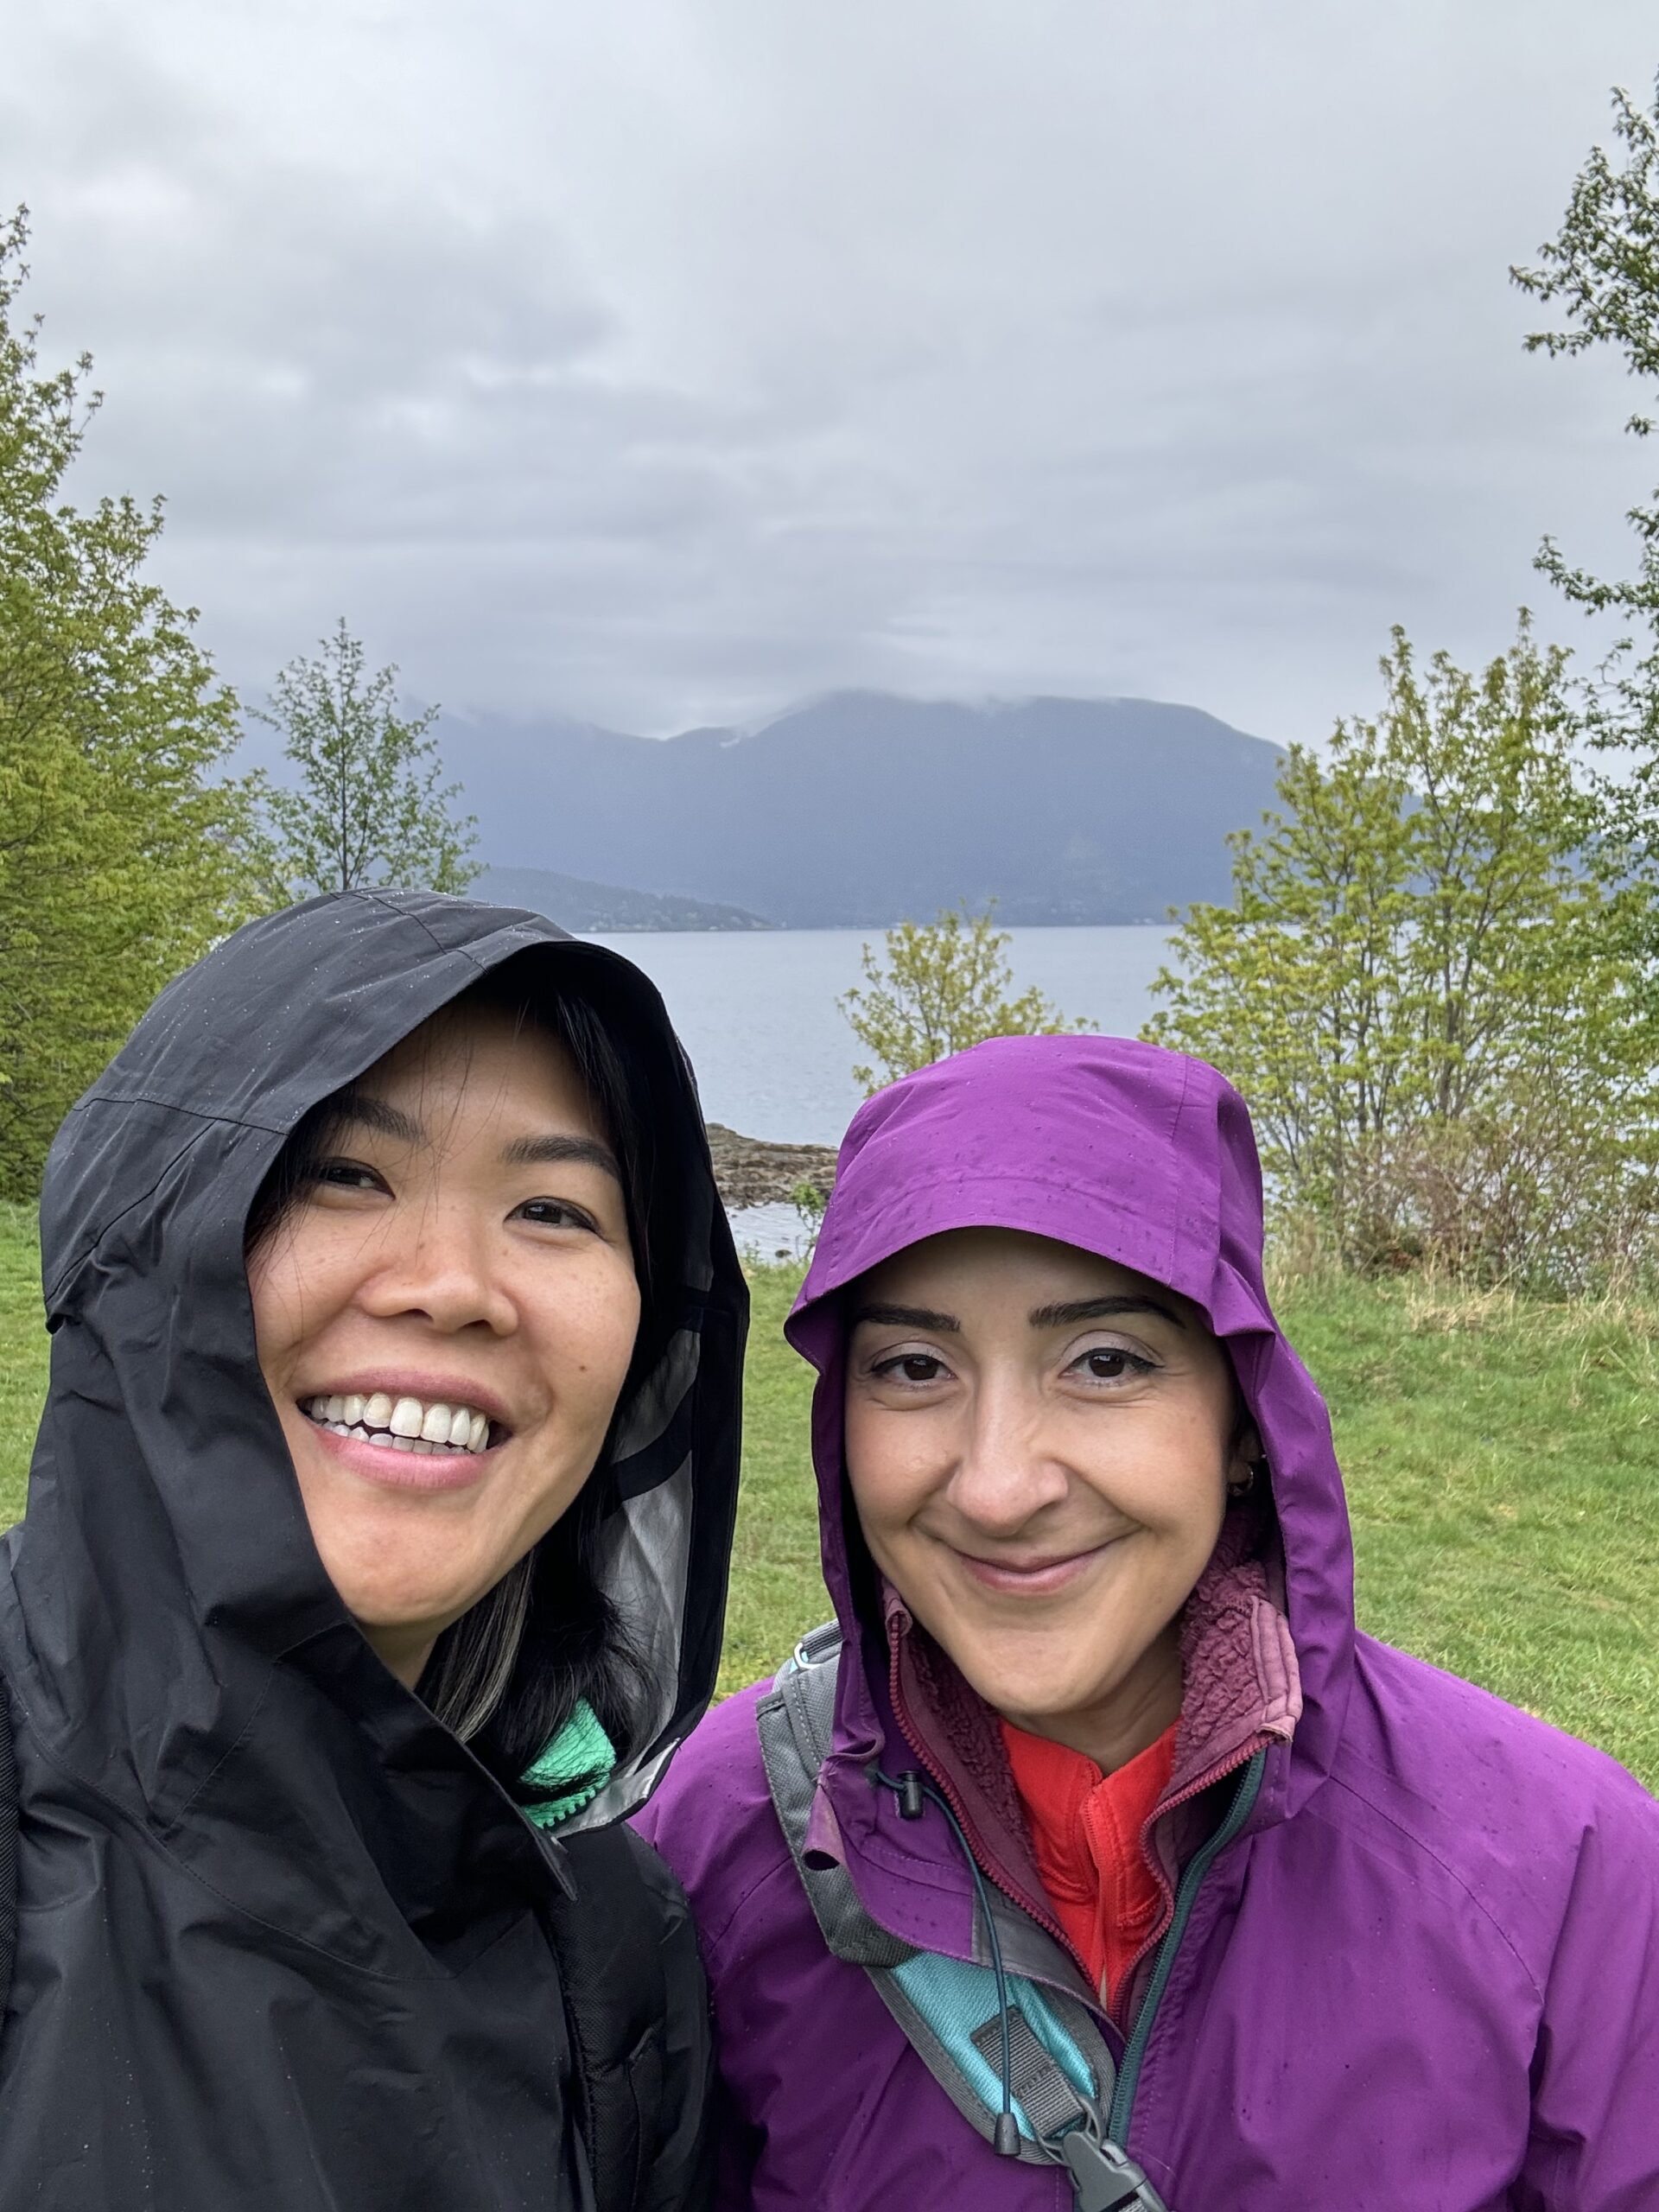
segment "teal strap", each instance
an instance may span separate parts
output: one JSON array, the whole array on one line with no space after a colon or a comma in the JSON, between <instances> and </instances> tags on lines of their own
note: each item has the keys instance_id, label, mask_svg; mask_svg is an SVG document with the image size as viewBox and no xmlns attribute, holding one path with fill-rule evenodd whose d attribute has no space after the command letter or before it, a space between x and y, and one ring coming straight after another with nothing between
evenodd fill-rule
<instances>
[{"instance_id":1,"label":"teal strap","mask_svg":"<svg viewBox=\"0 0 1659 2212\"><path fill-rule=\"evenodd\" d=\"M995 1980L989 1968L937 1954L921 1953L888 1971L984 2107L995 2112L1001 2107L1001 2076L990 2059L988 2041L1001 2042ZM1058 2074L1074 2093L1068 2118L1082 2119L1081 2101L1096 2101L1100 2088L1092 2069L1036 1985L1020 1976L1007 1977L1013 2005L1030 2031L1032 2057ZM1013 2108L1020 2133L1029 2140L1048 2134L1050 2115L1040 2112L1035 2127L1017 2094ZM995 2033L984 2043L980 2040L981 2025Z\"/></svg>"},{"instance_id":2,"label":"teal strap","mask_svg":"<svg viewBox=\"0 0 1659 2212\"><path fill-rule=\"evenodd\" d=\"M564 1726L522 1777L525 1786L538 1792L538 1802L525 1807L526 1817L539 1827L553 1827L590 1803L610 1778L617 1764L614 1748L589 1703L581 1700Z\"/></svg>"}]
</instances>

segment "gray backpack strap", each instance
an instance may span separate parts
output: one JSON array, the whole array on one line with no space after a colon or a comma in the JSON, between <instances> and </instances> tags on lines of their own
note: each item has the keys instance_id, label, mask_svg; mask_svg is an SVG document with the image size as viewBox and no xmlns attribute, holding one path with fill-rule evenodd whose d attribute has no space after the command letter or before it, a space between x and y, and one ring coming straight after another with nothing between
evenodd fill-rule
<instances>
[{"instance_id":1,"label":"gray backpack strap","mask_svg":"<svg viewBox=\"0 0 1659 2212\"><path fill-rule=\"evenodd\" d=\"M912 1955L912 1948L880 1928L863 1910L844 1867L808 1866L804 1855L804 1840L820 1768L830 1747L841 1637L833 1622L804 1637L757 1708L757 1727L773 1805L804 1888L832 1955L869 1969L894 1966Z\"/></svg>"},{"instance_id":2,"label":"gray backpack strap","mask_svg":"<svg viewBox=\"0 0 1659 2212\"><path fill-rule=\"evenodd\" d=\"M820 1768L830 1747L841 1637L833 1622L805 1637L757 1707L757 1726L773 1806L810 1904L832 1955L863 1967L901 2030L965 2120L993 2143L1001 2107L1003 2019L991 1967L918 1950L880 1927L864 1909L843 1866L809 1864L804 1844ZM1115 2063L1089 2007L1057 1989L1009 1973L1008 2051L1020 2161L1069 2167L1078 2212L1166 2212L1139 2166L1107 2140L1105 2122L1115 2081Z\"/></svg>"}]
</instances>

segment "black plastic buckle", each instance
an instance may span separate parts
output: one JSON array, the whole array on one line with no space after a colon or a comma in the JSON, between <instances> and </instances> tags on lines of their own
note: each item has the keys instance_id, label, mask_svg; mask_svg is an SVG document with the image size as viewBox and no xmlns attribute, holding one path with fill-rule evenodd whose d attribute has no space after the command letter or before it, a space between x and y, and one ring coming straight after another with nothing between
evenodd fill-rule
<instances>
[{"instance_id":1,"label":"black plastic buckle","mask_svg":"<svg viewBox=\"0 0 1659 2212\"><path fill-rule=\"evenodd\" d=\"M1078 2126L1058 2139L1058 2147L1071 2175L1077 2212L1167 2212L1162 2200L1138 2164L1114 2144L1095 2139L1085 2128Z\"/></svg>"}]
</instances>

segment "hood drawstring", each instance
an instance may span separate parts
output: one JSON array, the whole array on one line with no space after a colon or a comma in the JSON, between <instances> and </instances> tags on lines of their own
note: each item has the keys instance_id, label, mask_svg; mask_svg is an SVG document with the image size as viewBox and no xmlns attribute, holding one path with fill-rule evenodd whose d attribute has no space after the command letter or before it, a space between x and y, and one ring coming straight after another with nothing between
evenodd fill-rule
<instances>
[{"instance_id":1,"label":"hood drawstring","mask_svg":"<svg viewBox=\"0 0 1659 2212\"><path fill-rule=\"evenodd\" d=\"M962 1825L945 1796L918 1771L912 1769L895 1777L873 1767L872 1780L897 1796L900 1817L911 1821L922 1818L925 1802L931 1802L944 1815L969 1869L977 1905L986 1929L998 2005L1001 2108L995 2120L992 2145L998 2157L1018 2158L1020 2148L1020 2128L1013 2109L1013 2068L1011 2038L1011 2003L999 1936L984 1877Z\"/></svg>"}]
</instances>

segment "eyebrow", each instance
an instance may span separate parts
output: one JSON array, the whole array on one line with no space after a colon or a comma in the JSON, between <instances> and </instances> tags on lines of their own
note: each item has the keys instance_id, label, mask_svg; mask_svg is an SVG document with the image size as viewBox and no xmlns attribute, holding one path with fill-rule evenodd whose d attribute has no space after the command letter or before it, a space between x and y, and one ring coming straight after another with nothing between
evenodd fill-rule
<instances>
[{"instance_id":1,"label":"eyebrow","mask_svg":"<svg viewBox=\"0 0 1659 2212\"><path fill-rule=\"evenodd\" d=\"M611 1148L598 1140L583 1136L551 1134L516 1138L503 1147L500 1157L505 1166L556 1165L575 1161L594 1166L621 1182L621 1170ZM353 1092L340 1103L342 1124L365 1128L394 1141L415 1147L427 1141L427 1131L417 1119L372 1094Z\"/></svg>"},{"instance_id":2,"label":"eyebrow","mask_svg":"<svg viewBox=\"0 0 1659 2212\"><path fill-rule=\"evenodd\" d=\"M550 1135L514 1139L502 1149L501 1159L508 1166L554 1165L573 1162L594 1166L620 1182L622 1178L620 1167L610 1147L596 1139L572 1135Z\"/></svg>"},{"instance_id":3,"label":"eyebrow","mask_svg":"<svg viewBox=\"0 0 1659 2212\"><path fill-rule=\"evenodd\" d=\"M340 1121L342 1126L360 1128L406 1145L417 1145L425 1141L425 1131L418 1121L387 1102L370 1094L352 1090L340 1101Z\"/></svg>"},{"instance_id":4,"label":"eyebrow","mask_svg":"<svg viewBox=\"0 0 1659 2212\"><path fill-rule=\"evenodd\" d=\"M1032 1310L1028 1316L1029 1325L1039 1330L1073 1326L1084 1322L1136 1312L1157 1313L1183 1330L1186 1325L1171 1306L1144 1294L1118 1294L1047 1305ZM868 1304L856 1309L852 1324L908 1328L935 1333L961 1333L961 1323L956 1317L938 1310L892 1304Z\"/></svg>"},{"instance_id":5,"label":"eyebrow","mask_svg":"<svg viewBox=\"0 0 1659 2212\"><path fill-rule=\"evenodd\" d=\"M868 1304L855 1312L853 1327L866 1325L916 1329L933 1333L960 1333L961 1323L955 1316L933 1309L891 1304Z\"/></svg>"},{"instance_id":6,"label":"eyebrow","mask_svg":"<svg viewBox=\"0 0 1659 2212\"><path fill-rule=\"evenodd\" d=\"M1029 1324L1037 1330L1072 1326L1084 1322L1136 1312L1157 1313L1178 1328L1185 1329L1185 1324L1173 1308L1154 1298L1141 1294L1120 1294L1048 1305L1033 1310L1028 1316Z\"/></svg>"}]
</instances>

